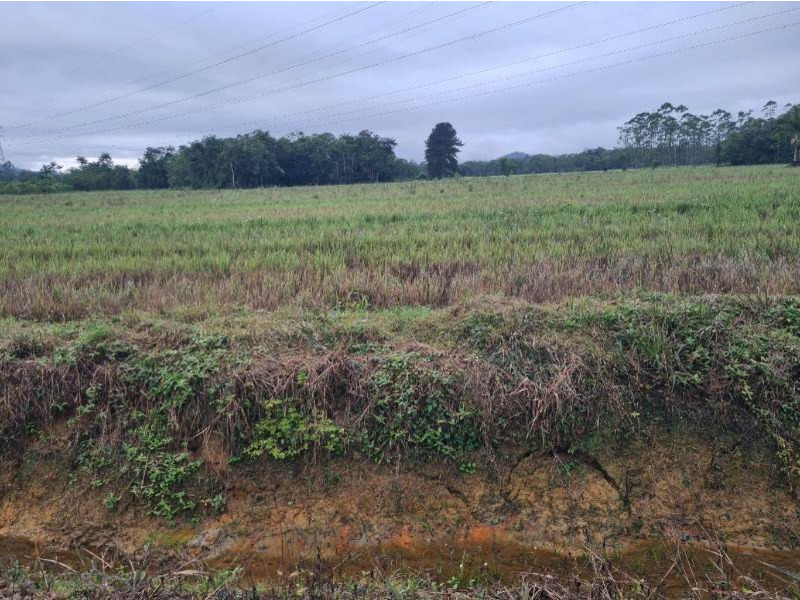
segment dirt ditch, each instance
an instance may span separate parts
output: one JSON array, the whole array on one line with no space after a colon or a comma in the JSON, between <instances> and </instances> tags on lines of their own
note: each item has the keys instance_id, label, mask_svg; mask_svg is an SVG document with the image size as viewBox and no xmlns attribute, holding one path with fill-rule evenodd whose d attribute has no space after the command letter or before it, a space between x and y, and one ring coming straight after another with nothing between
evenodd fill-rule
<instances>
[{"instance_id":1,"label":"dirt ditch","mask_svg":"<svg viewBox=\"0 0 800 600\"><path fill-rule=\"evenodd\" d=\"M40 457L5 466L0 493L0 555L26 560L39 556L78 568L101 558L109 563L153 557L196 560L218 569L242 567L246 581L263 581L320 569L341 577L397 571L423 571L441 579L497 577L507 581L526 571L568 573L588 567L592 556L604 557L645 577L663 577L675 561L690 561L700 572L747 574L779 585L782 571L800 571L800 526L794 494L773 482L771 466L759 454L741 455L712 441L665 435L617 454L605 456L559 453L510 457L499 469L501 476L470 475L440 464L388 467L351 459L334 460L321 465L259 465L228 470L224 476L226 506L220 515L180 519L173 527L147 514L144 507L133 502L110 509L102 503L105 492L71 482L55 461ZM686 587L685 575L673 574L673 585Z\"/></svg>"}]
</instances>

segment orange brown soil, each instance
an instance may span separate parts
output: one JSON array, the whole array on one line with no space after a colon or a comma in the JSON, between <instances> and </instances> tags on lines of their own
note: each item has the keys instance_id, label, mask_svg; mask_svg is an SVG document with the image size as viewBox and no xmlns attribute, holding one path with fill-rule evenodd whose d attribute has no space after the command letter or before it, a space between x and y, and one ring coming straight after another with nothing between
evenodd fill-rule
<instances>
[{"instance_id":1,"label":"orange brown soil","mask_svg":"<svg viewBox=\"0 0 800 600\"><path fill-rule=\"evenodd\" d=\"M220 517L168 527L131 503L109 511L102 503L103 493L78 484L70 485L54 459L41 456L3 465L0 477L0 538L25 540L50 554L85 549L107 552L110 547L129 557L143 556L145 546L164 556L191 555L220 568L241 564L253 577L266 578L322 562L344 574L359 573L376 567L454 570L467 559L472 566L484 563L504 577L533 568L547 567L590 548L613 554L631 552L653 542L716 544L746 548L747 553L771 551L771 562L798 561L800 551L795 550L799 528L796 499L788 490L776 488L768 466L759 455L743 456L733 447L692 437L664 435L630 446L623 455L603 456L556 454L508 457L493 475L470 475L433 463L384 468L356 459L336 460L316 465L235 467L224 471L227 507Z\"/></svg>"}]
</instances>

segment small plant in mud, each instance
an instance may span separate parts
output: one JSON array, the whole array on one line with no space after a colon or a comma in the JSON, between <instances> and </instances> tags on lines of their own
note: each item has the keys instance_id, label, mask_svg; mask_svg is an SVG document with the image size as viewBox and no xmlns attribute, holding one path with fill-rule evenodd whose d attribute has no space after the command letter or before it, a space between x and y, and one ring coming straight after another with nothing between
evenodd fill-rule
<instances>
[{"instance_id":1,"label":"small plant in mud","mask_svg":"<svg viewBox=\"0 0 800 600\"><path fill-rule=\"evenodd\" d=\"M69 353L76 362L93 361L97 362L112 361L117 364L120 384L116 387L92 380L84 389L67 425L79 432L81 441L76 459L81 468L94 476L93 483L111 481L145 502L153 515L162 517L172 523L179 513L193 511L199 503L191 497L188 487L190 479L201 469L202 461L192 459L180 425L184 411L196 411L200 397L205 401L229 397L233 382L219 377L223 363L236 361L227 349L227 338L213 333L191 332L183 349L172 348L143 351L111 339L107 328L95 327L82 335ZM116 506L121 497L109 492L104 502L109 509ZM225 501L215 497L209 506L216 512ZM97 438L95 432L107 432ZM131 409L131 402L138 407Z\"/></svg>"},{"instance_id":2,"label":"small plant in mud","mask_svg":"<svg viewBox=\"0 0 800 600\"><path fill-rule=\"evenodd\" d=\"M299 400L293 398L281 399L269 399L261 403L262 417L254 426L249 445L244 449L243 454L250 458L258 458L264 455L277 460L286 460L298 457L313 447L320 447L332 454L337 454L343 451L344 431L324 415L319 415L314 418L301 412Z\"/></svg>"},{"instance_id":3,"label":"small plant in mud","mask_svg":"<svg viewBox=\"0 0 800 600\"><path fill-rule=\"evenodd\" d=\"M393 600L406 600L416 598L419 585L416 579L409 577L403 581L394 582L388 578L385 582L385 586L390 593Z\"/></svg>"},{"instance_id":4,"label":"small plant in mud","mask_svg":"<svg viewBox=\"0 0 800 600\"><path fill-rule=\"evenodd\" d=\"M227 505L227 499L223 493L220 493L212 497L203 500L203 504L211 509L214 513L218 514L222 514L224 512Z\"/></svg>"},{"instance_id":5,"label":"small plant in mud","mask_svg":"<svg viewBox=\"0 0 800 600\"><path fill-rule=\"evenodd\" d=\"M138 443L123 443L123 456L132 477L132 481L129 488L132 494L147 501L153 515L165 517L171 524L178 513L193 510L197 505L184 488L188 479L201 468L202 461L190 459L189 453L185 450L179 451L170 450L173 443L167 429L166 419L159 414L138 428L135 432Z\"/></svg>"},{"instance_id":6,"label":"small plant in mud","mask_svg":"<svg viewBox=\"0 0 800 600\"><path fill-rule=\"evenodd\" d=\"M363 426L362 435L364 451L379 463L389 462L407 453L424 458L442 458L457 459L480 448L480 437L476 414L458 397L453 377L435 369L429 360L413 353L393 355L380 359L380 367L373 375L370 382L374 399Z\"/></svg>"},{"instance_id":7,"label":"small plant in mud","mask_svg":"<svg viewBox=\"0 0 800 600\"><path fill-rule=\"evenodd\" d=\"M148 395L158 400L165 409L179 409L190 403L200 392L211 397L218 397L230 392L231 382L225 381L217 382L214 377L219 375L222 362L234 359L225 347L226 338L217 335L195 333L191 338L189 346L183 349L165 349L133 356L121 365L128 385L147 390Z\"/></svg>"},{"instance_id":8,"label":"small plant in mud","mask_svg":"<svg viewBox=\"0 0 800 600\"><path fill-rule=\"evenodd\" d=\"M191 476L199 470L202 461L190 461L188 452L160 452L149 454L141 453L131 446L127 446L125 450L129 461L134 464L133 474L137 477L141 477L141 481L131 484L130 489L131 493L145 500L152 506L151 513L156 516L164 517L172 524L178 512L191 511L198 505L182 487Z\"/></svg>"},{"instance_id":9,"label":"small plant in mud","mask_svg":"<svg viewBox=\"0 0 800 600\"><path fill-rule=\"evenodd\" d=\"M458 568L446 582L445 587L453 591L474 589L487 586L498 580L497 574L492 570L487 562L480 562L473 560L471 556L465 552L461 557Z\"/></svg>"},{"instance_id":10,"label":"small plant in mud","mask_svg":"<svg viewBox=\"0 0 800 600\"><path fill-rule=\"evenodd\" d=\"M459 470L463 473L469 475L474 475L477 471L477 466L475 462L462 462L459 466Z\"/></svg>"},{"instance_id":11,"label":"small plant in mud","mask_svg":"<svg viewBox=\"0 0 800 600\"><path fill-rule=\"evenodd\" d=\"M327 467L323 467L323 479L325 487L329 489L334 487L340 483L341 479L341 475L338 473Z\"/></svg>"},{"instance_id":12,"label":"small plant in mud","mask_svg":"<svg viewBox=\"0 0 800 600\"><path fill-rule=\"evenodd\" d=\"M163 415L157 413L152 415L134 414L129 441L123 442L119 448L88 439L83 442L77 456L78 465L91 475L104 474L104 478L96 477L90 482L91 487L98 488L108 484L122 485L132 494L149 504L151 514L165 518L172 524L178 513L193 510L197 505L185 488L189 479L201 468L201 460L191 460L186 450L173 451L173 440L167 430L167 422ZM104 505L110 509L115 508L121 497L110 491L104 499ZM141 421L138 427L135 423L136 419Z\"/></svg>"},{"instance_id":13,"label":"small plant in mud","mask_svg":"<svg viewBox=\"0 0 800 600\"><path fill-rule=\"evenodd\" d=\"M582 473L586 471L583 466L579 461L571 460L566 462L560 461L558 467L560 472L563 476L568 478L574 473Z\"/></svg>"},{"instance_id":14,"label":"small plant in mud","mask_svg":"<svg viewBox=\"0 0 800 600\"><path fill-rule=\"evenodd\" d=\"M104 506L109 510L114 510L117 506L121 498L120 496L113 493L114 492L109 492L106 496L103 501Z\"/></svg>"}]
</instances>

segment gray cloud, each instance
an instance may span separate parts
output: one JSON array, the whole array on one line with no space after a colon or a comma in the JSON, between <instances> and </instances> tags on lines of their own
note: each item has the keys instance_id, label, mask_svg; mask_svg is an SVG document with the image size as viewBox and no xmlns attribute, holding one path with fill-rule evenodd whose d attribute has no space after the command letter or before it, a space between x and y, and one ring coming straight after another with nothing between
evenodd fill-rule
<instances>
[{"instance_id":1,"label":"gray cloud","mask_svg":"<svg viewBox=\"0 0 800 600\"><path fill-rule=\"evenodd\" d=\"M146 145L179 144L211 132L226 135L262 128L280 136L293 130L347 132L369 129L398 140L398 155L421 160L424 140L435 122L452 121L465 143L462 160L490 158L512 151L561 153L616 143L616 126L634 114L672 100L703 114L721 106L730 110L758 109L768 98L783 103L800 101L800 68L796 48L800 2L705 3L697 2L567 3L527 3L385 2L362 11L370 4L353 2L251 3L0 3L0 125L5 126L3 143L9 158L18 166L33 167L52 158L67 162L76 155L95 156L107 150L120 162L134 162ZM558 13L409 57L405 55L560 8ZM275 45L173 82L142 91L146 87L270 43ZM261 74L258 80L160 108L152 108ZM577 46L680 19L679 23L570 50ZM126 94L130 96L52 119L57 115ZM342 20L298 36L302 31L338 17ZM734 37L739 38L709 46L703 44ZM776 29L748 37L751 31Z\"/></svg>"}]
</instances>

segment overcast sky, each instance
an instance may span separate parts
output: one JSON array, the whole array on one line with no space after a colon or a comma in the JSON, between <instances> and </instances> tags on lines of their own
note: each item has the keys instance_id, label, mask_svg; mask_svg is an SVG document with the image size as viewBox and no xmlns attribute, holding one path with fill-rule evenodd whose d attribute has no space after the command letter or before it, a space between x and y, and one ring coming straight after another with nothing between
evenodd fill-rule
<instances>
[{"instance_id":1,"label":"overcast sky","mask_svg":"<svg viewBox=\"0 0 800 600\"><path fill-rule=\"evenodd\" d=\"M713 3L709 2L484 2L275 2L75 3L1 2L0 7L0 120L6 157L18 166L32 168L52 159L70 167L76 155L93 157L108 150L117 162L133 164L146 146L177 145L208 134L230 135L260 128L279 135L293 131L351 133L366 129L398 140L398 156L421 160L426 136L436 122L451 121L464 142L461 159L490 159L512 151L558 153L616 144L616 127L636 113L670 101L704 114L720 107L733 111L761 108L766 100L800 103L800 2Z\"/></svg>"}]
</instances>

